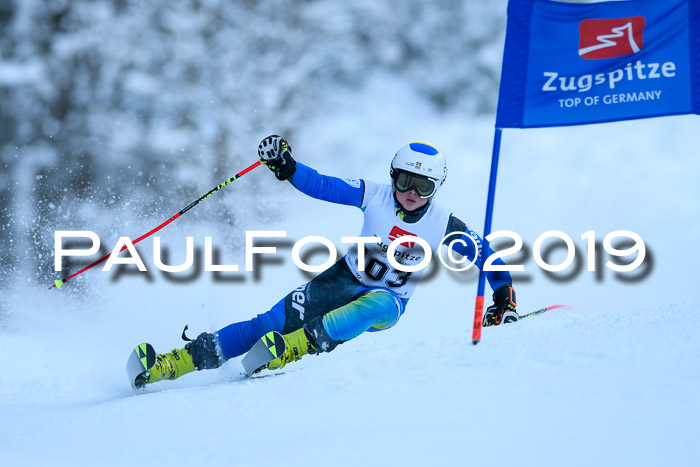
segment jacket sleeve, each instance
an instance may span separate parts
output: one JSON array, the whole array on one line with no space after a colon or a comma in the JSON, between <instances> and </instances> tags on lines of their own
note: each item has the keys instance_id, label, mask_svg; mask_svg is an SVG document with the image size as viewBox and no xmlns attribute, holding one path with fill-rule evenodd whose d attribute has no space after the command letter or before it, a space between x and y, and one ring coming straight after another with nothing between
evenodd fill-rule
<instances>
[{"instance_id":1,"label":"jacket sleeve","mask_svg":"<svg viewBox=\"0 0 700 467\"><path fill-rule=\"evenodd\" d=\"M360 208L362 205L365 192L365 184L364 180L346 179L342 179L321 174L315 170L303 164L297 162L297 167L293 176L288 179L291 184L299 191L313 198L339 204L353 206Z\"/></svg>"},{"instance_id":2,"label":"jacket sleeve","mask_svg":"<svg viewBox=\"0 0 700 467\"><path fill-rule=\"evenodd\" d=\"M482 239L461 220L452 215L449 219L445 235L447 235L455 232L462 233L462 235L457 234L446 237L443 243L448 246L457 239L462 239L465 244L458 242L453 243L451 248L458 253L472 262L482 270L485 259L494 254L493 250L489 247L484 256L482 249ZM513 284L509 271L487 271L486 278L493 291L502 285L509 284ZM499 258L493 261L493 265L504 265L506 264ZM478 261L474 260L478 254Z\"/></svg>"}]
</instances>

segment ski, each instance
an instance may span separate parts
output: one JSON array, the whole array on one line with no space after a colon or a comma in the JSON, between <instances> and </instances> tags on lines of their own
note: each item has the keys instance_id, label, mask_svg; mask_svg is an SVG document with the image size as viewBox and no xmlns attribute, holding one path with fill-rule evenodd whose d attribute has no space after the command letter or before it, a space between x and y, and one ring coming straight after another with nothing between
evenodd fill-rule
<instances>
[{"instance_id":1,"label":"ski","mask_svg":"<svg viewBox=\"0 0 700 467\"><path fill-rule=\"evenodd\" d=\"M134 348L127 362L126 368L130 383L133 389L136 390L143 388L145 384L144 384L142 376L151 368L156 364L156 353L153 347L147 343L143 343Z\"/></svg>"},{"instance_id":2,"label":"ski","mask_svg":"<svg viewBox=\"0 0 700 467\"><path fill-rule=\"evenodd\" d=\"M274 330L266 334L254 344L252 348L246 353L241 362L248 377L261 370L267 366L267 364L283 355L286 349L286 343L282 335Z\"/></svg>"},{"instance_id":3,"label":"ski","mask_svg":"<svg viewBox=\"0 0 700 467\"><path fill-rule=\"evenodd\" d=\"M521 319L538 315L546 312L549 311L557 309L568 309L572 308L566 305L562 305L558 304L560 305L554 305L544 308L537 310L533 312L518 316L518 319Z\"/></svg>"}]
</instances>

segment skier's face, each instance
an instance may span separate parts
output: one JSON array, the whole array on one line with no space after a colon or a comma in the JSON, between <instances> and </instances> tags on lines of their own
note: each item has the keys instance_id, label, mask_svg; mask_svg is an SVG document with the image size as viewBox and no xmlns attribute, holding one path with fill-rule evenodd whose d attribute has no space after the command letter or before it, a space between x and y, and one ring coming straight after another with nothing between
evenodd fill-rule
<instances>
[{"instance_id":1,"label":"skier's face","mask_svg":"<svg viewBox=\"0 0 700 467\"><path fill-rule=\"evenodd\" d=\"M413 188L408 191L402 192L395 190L395 195L397 200L403 209L410 212L423 207L428 203L428 198L421 198Z\"/></svg>"}]
</instances>

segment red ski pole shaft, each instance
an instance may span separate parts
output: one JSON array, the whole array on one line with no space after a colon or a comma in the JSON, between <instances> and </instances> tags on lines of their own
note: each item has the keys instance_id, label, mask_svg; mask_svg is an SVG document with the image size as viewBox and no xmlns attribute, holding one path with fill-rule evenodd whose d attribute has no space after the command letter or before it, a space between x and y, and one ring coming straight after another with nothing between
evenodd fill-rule
<instances>
[{"instance_id":1,"label":"red ski pole shaft","mask_svg":"<svg viewBox=\"0 0 700 467\"><path fill-rule=\"evenodd\" d=\"M263 163L262 161L256 161L255 163L210 190L205 194L187 206L157 227L135 239L131 244L135 244L157 232L175 220L214 193L252 170ZM54 287L60 289L65 282L103 262L110 257L110 253L71 275L61 280L55 280L50 289ZM120 250L120 252L127 248L125 244Z\"/></svg>"}]
</instances>

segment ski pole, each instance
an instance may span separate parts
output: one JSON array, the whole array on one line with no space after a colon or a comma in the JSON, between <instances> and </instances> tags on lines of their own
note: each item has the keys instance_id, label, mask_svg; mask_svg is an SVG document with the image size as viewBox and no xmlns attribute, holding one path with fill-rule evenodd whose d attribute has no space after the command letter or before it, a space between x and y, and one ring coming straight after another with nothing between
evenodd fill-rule
<instances>
[{"instance_id":1,"label":"ski pole","mask_svg":"<svg viewBox=\"0 0 700 467\"><path fill-rule=\"evenodd\" d=\"M258 166L265 163L261 161L257 161L248 167L210 190L205 194L187 206L157 227L137 238L131 244L135 244L157 232L175 220L214 193L245 174L249 172ZM60 280L55 280L53 285L48 289L55 288L60 289L65 282L101 263L110 257L110 253L75 273L67 277ZM120 252L127 248L125 244L120 250Z\"/></svg>"}]
</instances>

